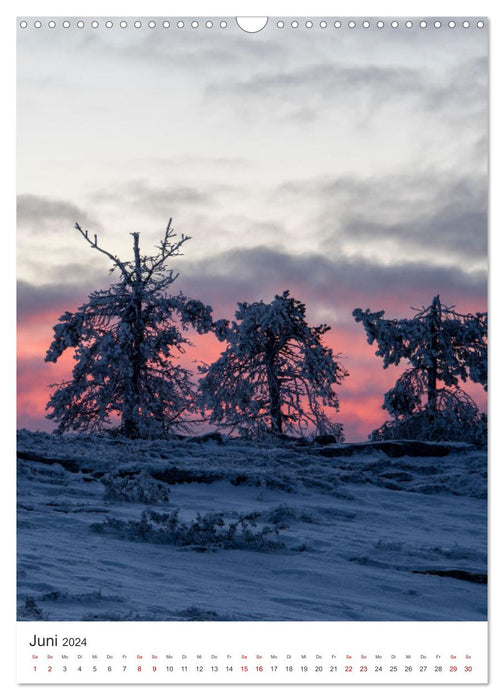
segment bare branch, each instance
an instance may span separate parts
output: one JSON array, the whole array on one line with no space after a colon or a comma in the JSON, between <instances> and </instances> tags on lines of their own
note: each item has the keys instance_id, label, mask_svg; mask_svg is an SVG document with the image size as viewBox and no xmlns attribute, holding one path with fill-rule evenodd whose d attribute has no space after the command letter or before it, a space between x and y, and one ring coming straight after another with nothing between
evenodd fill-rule
<instances>
[{"instance_id":1,"label":"bare branch","mask_svg":"<svg viewBox=\"0 0 504 700\"><path fill-rule=\"evenodd\" d=\"M162 268L166 260L170 257L182 255L179 250L186 241L190 240L190 236L182 234L178 240L170 244L170 239L175 236L171 228L172 218L170 218L163 237L160 243L157 247L161 254L150 259L152 264L148 268L146 278L149 281L158 269Z\"/></svg>"},{"instance_id":2,"label":"bare branch","mask_svg":"<svg viewBox=\"0 0 504 700\"><path fill-rule=\"evenodd\" d=\"M89 234L87 229L84 231L78 223L75 223L75 227L89 244L93 248L97 250L105 255L114 262L114 263L121 271L128 280L129 274L126 267L122 261L116 256L115 256L104 249L98 246L97 241L98 241L96 233L94 236L94 240L92 241Z\"/></svg>"}]
</instances>

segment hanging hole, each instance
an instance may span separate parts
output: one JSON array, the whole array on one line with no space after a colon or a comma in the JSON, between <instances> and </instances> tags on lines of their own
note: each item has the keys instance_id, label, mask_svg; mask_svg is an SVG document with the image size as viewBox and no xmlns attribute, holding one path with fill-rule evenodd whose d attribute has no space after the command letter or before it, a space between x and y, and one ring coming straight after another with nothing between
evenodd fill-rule
<instances>
[{"instance_id":1,"label":"hanging hole","mask_svg":"<svg viewBox=\"0 0 504 700\"><path fill-rule=\"evenodd\" d=\"M266 25L268 21L268 17L236 17L236 21L239 27L244 31L248 33L255 33L261 31Z\"/></svg>"}]
</instances>

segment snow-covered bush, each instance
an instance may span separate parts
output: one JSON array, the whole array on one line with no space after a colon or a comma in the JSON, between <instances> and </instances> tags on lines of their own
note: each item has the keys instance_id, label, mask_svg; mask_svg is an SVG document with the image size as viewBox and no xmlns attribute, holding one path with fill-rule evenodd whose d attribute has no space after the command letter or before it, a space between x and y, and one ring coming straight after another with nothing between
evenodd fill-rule
<instances>
[{"instance_id":1,"label":"snow-covered bush","mask_svg":"<svg viewBox=\"0 0 504 700\"><path fill-rule=\"evenodd\" d=\"M148 504L165 503L169 503L170 488L164 483L152 477L145 471L141 471L136 473L118 472L106 475L101 480L105 487L104 498L105 501L116 502L122 501L127 502L138 502Z\"/></svg>"},{"instance_id":2,"label":"snow-covered bush","mask_svg":"<svg viewBox=\"0 0 504 700\"><path fill-rule=\"evenodd\" d=\"M272 510L268 515L267 521L283 528L287 528L290 523L297 522L314 523L315 521L313 517L303 509L303 510L283 505Z\"/></svg>"},{"instance_id":3,"label":"snow-covered bush","mask_svg":"<svg viewBox=\"0 0 504 700\"><path fill-rule=\"evenodd\" d=\"M394 417L371 434L370 440L399 439L455 440L472 442L477 445L486 444L486 416L480 412L471 397L459 387L459 383L470 379L487 389L487 313L461 314L442 304L437 295L430 306L422 309L411 319L383 319L384 311L374 312L355 309L353 313L356 321L363 323L369 344L377 343L376 355L383 358L383 366L398 365L404 358L411 367L400 376L394 387L385 394L383 407Z\"/></svg>"},{"instance_id":4,"label":"snow-covered bush","mask_svg":"<svg viewBox=\"0 0 504 700\"><path fill-rule=\"evenodd\" d=\"M25 599L23 605L18 607L17 612L17 620L42 620L47 617L43 611L38 605L34 598L28 596Z\"/></svg>"},{"instance_id":5,"label":"snow-covered bush","mask_svg":"<svg viewBox=\"0 0 504 700\"><path fill-rule=\"evenodd\" d=\"M238 430L242 435L251 436L279 435L290 432L301 434L311 430L318 434L332 434L341 442L343 438L342 425L332 422L327 413L327 409L338 410L340 404L333 385L340 384L348 374L331 349L322 344L322 337L330 329L326 324L311 328L305 321L306 305L290 297L286 290L281 296L276 295L272 302L239 303L233 323L220 322L214 326L218 338L227 343L227 347L215 363L199 367L204 375L200 382L200 406L212 423Z\"/></svg>"},{"instance_id":6,"label":"snow-covered bush","mask_svg":"<svg viewBox=\"0 0 504 700\"><path fill-rule=\"evenodd\" d=\"M190 407L194 392L189 371L178 364L173 353L183 353L188 341L182 334L190 325L202 334L211 328L211 308L181 294L169 296L166 291L178 276L167 268L169 258L180 255L180 249L188 236L175 237L170 220L155 256L140 255L139 233L133 233L133 261L124 261L98 246L96 234L93 238L76 223L75 227L92 247L114 262L110 272L119 271L120 281L108 289L92 292L87 302L74 312L65 311L54 328L54 339L45 357L45 362L56 362L67 348L75 348L73 378L58 384L47 405L47 417L58 422L58 431L88 431L106 428L114 417L120 417L120 430L127 438L158 437L183 424L184 412Z\"/></svg>"},{"instance_id":7,"label":"snow-covered bush","mask_svg":"<svg viewBox=\"0 0 504 700\"><path fill-rule=\"evenodd\" d=\"M372 441L405 439L414 440L467 442L483 448L487 446L487 419L486 414L480 412L475 404L465 394L465 401L460 403L451 410L445 408L434 413L427 409L423 409L406 418L386 422L379 428L373 431L368 438Z\"/></svg>"},{"instance_id":8,"label":"snow-covered bush","mask_svg":"<svg viewBox=\"0 0 504 700\"><path fill-rule=\"evenodd\" d=\"M205 550L209 548L244 549L263 551L285 548L283 543L269 539L272 534L277 535L284 526L264 526L259 530L257 521L262 515L256 512L240 516L236 521L226 522L222 513L208 513L204 515L198 514L194 521L187 523L179 519L178 509L169 514L161 513L148 509L143 512L140 521L126 521L109 517L102 523L96 523L90 526L94 531L99 533L116 532L130 540L141 541L185 547L191 547L197 550Z\"/></svg>"}]
</instances>

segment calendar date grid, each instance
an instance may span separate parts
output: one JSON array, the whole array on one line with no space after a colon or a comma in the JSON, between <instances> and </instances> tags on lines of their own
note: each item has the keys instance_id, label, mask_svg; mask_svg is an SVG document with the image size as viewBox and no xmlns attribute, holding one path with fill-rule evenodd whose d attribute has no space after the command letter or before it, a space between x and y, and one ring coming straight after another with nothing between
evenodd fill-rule
<instances>
[{"instance_id":1,"label":"calendar date grid","mask_svg":"<svg viewBox=\"0 0 504 700\"><path fill-rule=\"evenodd\" d=\"M362 676L367 675L451 674L452 678L473 673L473 661L472 654L376 654L352 653L297 654L251 653L233 654L225 653L205 655L172 653L56 654L32 654L32 674L51 674L80 673L86 676L94 674L133 675L164 675L183 676L187 674L249 676L297 676L305 674L342 675Z\"/></svg>"}]
</instances>

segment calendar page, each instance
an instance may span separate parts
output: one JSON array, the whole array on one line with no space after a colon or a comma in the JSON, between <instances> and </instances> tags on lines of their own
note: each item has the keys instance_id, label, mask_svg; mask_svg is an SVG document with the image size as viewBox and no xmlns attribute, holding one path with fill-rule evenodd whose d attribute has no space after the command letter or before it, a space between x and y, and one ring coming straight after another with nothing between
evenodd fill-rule
<instances>
[{"instance_id":1,"label":"calendar page","mask_svg":"<svg viewBox=\"0 0 504 700\"><path fill-rule=\"evenodd\" d=\"M17 678L19 684L485 684L487 680L487 227L488 17L396 16L30 16L17 17L17 267L18 291L17 544Z\"/></svg>"}]
</instances>

